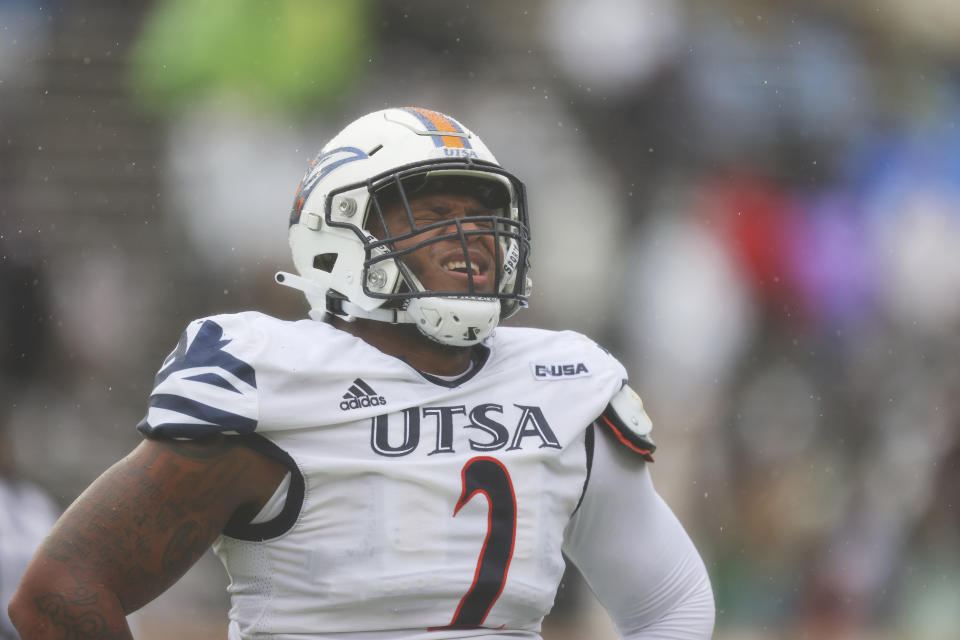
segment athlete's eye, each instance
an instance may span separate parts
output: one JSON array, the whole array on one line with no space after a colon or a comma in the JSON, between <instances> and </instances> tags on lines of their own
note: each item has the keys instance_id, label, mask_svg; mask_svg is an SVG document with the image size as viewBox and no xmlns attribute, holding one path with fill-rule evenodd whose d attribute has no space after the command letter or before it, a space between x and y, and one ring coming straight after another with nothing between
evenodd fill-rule
<instances>
[{"instance_id":1,"label":"athlete's eye","mask_svg":"<svg viewBox=\"0 0 960 640\"><path fill-rule=\"evenodd\" d=\"M441 207L431 207L433 208L420 209L413 214L414 220L418 227L422 227L439 222L443 221L451 217L449 209Z\"/></svg>"}]
</instances>

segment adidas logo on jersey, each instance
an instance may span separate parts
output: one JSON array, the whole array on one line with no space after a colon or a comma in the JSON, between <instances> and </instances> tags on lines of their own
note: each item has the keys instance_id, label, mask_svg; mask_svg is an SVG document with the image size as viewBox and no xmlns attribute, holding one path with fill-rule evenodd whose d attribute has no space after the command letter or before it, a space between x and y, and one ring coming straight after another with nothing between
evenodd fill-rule
<instances>
[{"instance_id":1,"label":"adidas logo on jersey","mask_svg":"<svg viewBox=\"0 0 960 640\"><path fill-rule=\"evenodd\" d=\"M378 394L365 382L358 377L343 396L343 400L340 404L341 410L345 411L354 409L385 405L386 401L384 397Z\"/></svg>"}]
</instances>

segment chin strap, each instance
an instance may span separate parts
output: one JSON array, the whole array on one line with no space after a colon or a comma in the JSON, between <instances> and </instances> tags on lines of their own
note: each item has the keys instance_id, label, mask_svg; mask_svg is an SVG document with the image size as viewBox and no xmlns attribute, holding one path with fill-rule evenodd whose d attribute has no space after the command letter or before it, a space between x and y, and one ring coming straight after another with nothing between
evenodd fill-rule
<instances>
[{"instance_id":1,"label":"chin strap","mask_svg":"<svg viewBox=\"0 0 960 640\"><path fill-rule=\"evenodd\" d=\"M337 309L311 310L310 316L314 318L328 312L344 317L349 321L355 318L362 318L394 324L411 323L417 322L405 309L381 309L365 310L346 299L336 299L336 305ZM280 284L297 290L323 300L327 300L329 305L330 299L327 295L327 291L311 280L295 274L281 271L275 274L275 281Z\"/></svg>"},{"instance_id":2,"label":"chin strap","mask_svg":"<svg viewBox=\"0 0 960 640\"><path fill-rule=\"evenodd\" d=\"M451 346L472 346L487 338L499 323L501 308L500 300L492 297L424 297L408 299L406 309L378 309L366 310L344 298L336 300L337 309L311 310L310 317L318 320L328 310L350 321L356 317L394 324L415 324L421 333L439 343ZM325 290L312 281L297 275L279 271L275 276L277 283L296 289L320 299L330 301Z\"/></svg>"},{"instance_id":3,"label":"chin strap","mask_svg":"<svg viewBox=\"0 0 960 640\"><path fill-rule=\"evenodd\" d=\"M361 318L384 322L392 324L404 324L417 322L405 309L387 309L379 308L371 310L365 310L351 302L347 300L341 300L338 304L345 314L347 314L347 319L357 318Z\"/></svg>"}]
</instances>

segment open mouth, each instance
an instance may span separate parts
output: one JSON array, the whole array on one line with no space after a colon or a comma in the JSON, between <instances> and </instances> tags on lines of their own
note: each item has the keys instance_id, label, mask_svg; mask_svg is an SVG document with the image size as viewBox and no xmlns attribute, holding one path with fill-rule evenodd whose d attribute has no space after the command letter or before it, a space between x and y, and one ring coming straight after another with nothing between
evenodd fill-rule
<instances>
[{"instance_id":1,"label":"open mouth","mask_svg":"<svg viewBox=\"0 0 960 640\"><path fill-rule=\"evenodd\" d=\"M451 276L468 283L472 276L474 286L479 286L485 283L487 279L489 268L489 260L479 252L474 251L470 251L469 256L469 261L464 259L464 255L460 252L441 261L442 268Z\"/></svg>"},{"instance_id":2,"label":"open mouth","mask_svg":"<svg viewBox=\"0 0 960 640\"><path fill-rule=\"evenodd\" d=\"M446 270L462 274L473 273L474 277L481 274L479 266L475 263L471 262L468 268L466 261L449 261L443 265Z\"/></svg>"}]
</instances>

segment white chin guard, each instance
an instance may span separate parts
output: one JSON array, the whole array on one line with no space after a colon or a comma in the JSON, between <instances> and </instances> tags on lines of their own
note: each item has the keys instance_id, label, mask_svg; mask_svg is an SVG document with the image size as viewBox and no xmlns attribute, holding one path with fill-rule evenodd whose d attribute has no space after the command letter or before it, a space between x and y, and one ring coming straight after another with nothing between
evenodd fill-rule
<instances>
[{"instance_id":1,"label":"white chin guard","mask_svg":"<svg viewBox=\"0 0 960 640\"><path fill-rule=\"evenodd\" d=\"M450 346L467 347L479 343L490 335L500 322L501 302L496 298L462 297L424 297L410 299L406 309L386 309L378 308L367 310L346 300L341 301L343 313L337 313L349 321L355 318L365 318L394 324L401 323L413 323L426 336L439 343ZM301 276L285 272L278 272L275 277L278 283L300 290L317 299L322 299L326 292L318 284ZM326 313L315 308L309 312L312 318L320 320Z\"/></svg>"},{"instance_id":2,"label":"white chin guard","mask_svg":"<svg viewBox=\"0 0 960 640\"><path fill-rule=\"evenodd\" d=\"M445 345L466 347L479 343L491 334L499 322L501 305L499 299L457 298L425 297L411 299L406 309L409 318L423 334L435 341Z\"/></svg>"}]
</instances>

